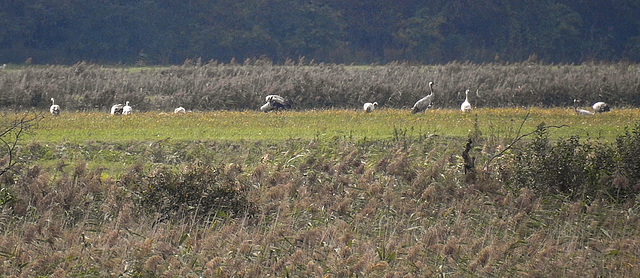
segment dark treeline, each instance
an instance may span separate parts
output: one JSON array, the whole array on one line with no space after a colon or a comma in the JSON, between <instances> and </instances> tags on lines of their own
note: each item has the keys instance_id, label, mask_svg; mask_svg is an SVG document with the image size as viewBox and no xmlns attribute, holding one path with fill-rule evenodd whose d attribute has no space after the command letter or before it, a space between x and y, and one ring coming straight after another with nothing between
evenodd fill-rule
<instances>
[{"instance_id":1,"label":"dark treeline","mask_svg":"<svg viewBox=\"0 0 640 278\"><path fill-rule=\"evenodd\" d=\"M0 63L72 64L78 62L140 64L178 64L188 59L200 58L205 61L214 60L224 62L260 57L279 63L302 57L320 62L365 64L404 61L423 63L444 63L452 61L491 62L518 62L533 58L548 63L578 63L588 61L640 61L640 1L586 0L546 0L536 1L480 0L431 1L411 0L387 1L365 0L258 0L236 1L225 0L209 1L128 0L82 1L56 0L0 1Z\"/></svg>"}]
</instances>

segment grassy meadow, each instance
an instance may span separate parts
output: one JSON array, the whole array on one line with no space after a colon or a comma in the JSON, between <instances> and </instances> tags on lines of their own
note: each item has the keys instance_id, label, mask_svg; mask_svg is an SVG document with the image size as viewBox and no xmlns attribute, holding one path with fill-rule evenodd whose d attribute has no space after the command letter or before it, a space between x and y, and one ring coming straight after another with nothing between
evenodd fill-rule
<instances>
[{"instance_id":1,"label":"grassy meadow","mask_svg":"<svg viewBox=\"0 0 640 278\"><path fill-rule=\"evenodd\" d=\"M462 113L458 110L446 109L437 109L413 115L408 110L388 109L379 109L372 113L365 113L360 110L330 110L284 111L276 113L264 113L257 111L227 111L175 114L156 112L135 113L127 117L114 116L103 113L62 113L60 117L48 116L38 124L38 131L26 140L53 143L63 142L80 143L87 141L119 142L167 139L180 141L207 140L260 140L311 139L319 137L347 137L355 139L389 139L399 132L408 133L413 136L422 135L433 135L465 139L474 128L497 137L507 138L515 136L522 123L522 133L531 132L541 122L551 125L564 127L553 132L554 137L562 137L577 136L610 142L614 140L622 131L640 118L640 112L636 109L621 109L591 117L577 116L573 110L557 108L553 109L526 108L514 109L493 109L475 109L472 113Z\"/></svg>"},{"instance_id":2,"label":"grassy meadow","mask_svg":"<svg viewBox=\"0 0 640 278\"><path fill-rule=\"evenodd\" d=\"M636 65L490 65L454 64L424 67L399 64L358 68L335 65L289 65L281 67L254 61L240 65L200 64L151 69L106 68L87 64L18 69L0 73L0 104L5 108L0 128L22 114L23 106L46 112L51 96L63 107L58 118L42 112L42 118L20 137L14 153L3 155L0 166L18 162L0 177L0 277L525 277L636 277L640 270L640 131L640 110L634 107L640 75ZM612 112L578 117L570 105L573 97L588 101L603 96L614 100ZM267 93L281 93L300 105L289 111L266 113L256 111ZM434 110L411 115L409 105L423 94L428 79L439 84ZM459 112L460 90L479 87L483 98L474 100L472 113ZM129 116L110 116L106 111L110 104L131 100L135 111ZM379 109L369 114L361 111L362 101L381 101ZM179 105L195 110L181 115L166 112ZM13 132L2 137L9 147Z\"/></svg>"},{"instance_id":3,"label":"grassy meadow","mask_svg":"<svg viewBox=\"0 0 640 278\"><path fill-rule=\"evenodd\" d=\"M41 162L46 164L59 163L57 159L62 158L67 162L81 158L89 161L89 167L106 167L109 174L118 174L137 160L146 151L135 147L156 142L166 142L165 145L194 145L189 142L259 142L274 143L292 139L307 141L314 140L341 139L353 141L388 141L404 137L427 137L436 136L460 142L477 133L484 134L492 143L505 142L520 135L531 132L542 122L552 126L559 126L551 134L552 138L566 138L573 136L603 142L611 143L640 117L638 109L623 109L591 117L577 116L572 110L556 108L552 109L475 109L472 113L463 113L459 110L439 109L412 115L408 110L380 109L371 114L358 110L334 110L284 111L277 113L264 113L257 111L228 111L175 114L156 112L135 113L126 117L114 116L102 113L82 113L78 112L64 113L59 117L47 116L38 124L37 131L24 138L33 145L66 146L67 154L63 156L50 154ZM118 148L138 149L124 154L104 150L98 153L77 151L88 144L98 151L103 146L108 149ZM126 159L114 159L119 155Z\"/></svg>"}]
</instances>

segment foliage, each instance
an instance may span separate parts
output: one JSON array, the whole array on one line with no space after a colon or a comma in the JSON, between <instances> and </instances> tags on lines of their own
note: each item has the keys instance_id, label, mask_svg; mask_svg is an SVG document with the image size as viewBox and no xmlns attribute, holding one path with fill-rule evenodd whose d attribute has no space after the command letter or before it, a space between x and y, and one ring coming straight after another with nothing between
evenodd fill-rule
<instances>
[{"instance_id":1,"label":"foliage","mask_svg":"<svg viewBox=\"0 0 640 278\"><path fill-rule=\"evenodd\" d=\"M616 146L614 150L616 154L616 160L619 165L618 169L619 173L627 179L622 185L626 187L631 187L635 190L638 190L637 186L640 186L640 156L637 154L640 154L640 122L637 122L631 131L626 130L624 134L618 137L616 142Z\"/></svg>"},{"instance_id":2,"label":"foliage","mask_svg":"<svg viewBox=\"0 0 640 278\"><path fill-rule=\"evenodd\" d=\"M575 0L550 0L516 3L508 1L427 1L409 0L400 2L319 0L315 1L280 0L276 1L253 0L240 2L226 1L193 1L186 4L163 1L106 1L92 2L53 0L5 1L0 4L0 17L3 28L0 32L0 60L12 63L34 62L39 64L72 63L87 61L116 64L179 64L188 59L229 61L265 57L279 64L301 57L323 62L368 64L395 61L408 61L424 63L445 63L453 61L496 62L521 62L528 59L557 63L574 63L607 60L613 61L626 60L637 62L640 58L638 22L637 16L640 6L634 1L604 1L586 4Z\"/></svg>"},{"instance_id":3,"label":"foliage","mask_svg":"<svg viewBox=\"0 0 640 278\"><path fill-rule=\"evenodd\" d=\"M123 178L125 186L134 190L135 194L139 196L139 209L145 214L158 214L158 221L169 220L174 222L181 221L185 218L191 218L199 221L221 217L252 217L255 212L255 207L247 199L244 187L237 181L239 168L230 169L225 173L213 167L195 164L190 166L178 173L166 167L160 167L142 178L126 176ZM141 174L136 171L134 174Z\"/></svg>"},{"instance_id":4,"label":"foliage","mask_svg":"<svg viewBox=\"0 0 640 278\"><path fill-rule=\"evenodd\" d=\"M634 198L638 193L639 172L637 154L639 143L637 135L640 126L636 126L634 130L618 137L615 145L582 141L576 136L554 142L549 140L549 127L543 123L538 126L533 139L520 150L513 153L514 164L509 167L514 171L509 183L518 188L526 187L531 188L541 193L559 193L567 196L572 199L591 201L604 198L617 202Z\"/></svg>"}]
</instances>

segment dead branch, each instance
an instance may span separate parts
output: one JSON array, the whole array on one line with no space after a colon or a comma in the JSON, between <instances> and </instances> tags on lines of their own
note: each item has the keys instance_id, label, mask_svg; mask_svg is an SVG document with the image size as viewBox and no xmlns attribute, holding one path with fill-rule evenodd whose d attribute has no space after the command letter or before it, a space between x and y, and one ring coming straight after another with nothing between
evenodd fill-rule
<instances>
[{"instance_id":1,"label":"dead branch","mask_svg":"<svg viewBox=\"0 0 640 278\"><path fill-rule=\"evenodd\" d=\"M487 160L483 168L486 171L493 160L499 157L500 157L509 150L513 148L514 145L522 139L531 135L539 131L538 130L537 128L536 130L520 135L520 134L524 124L528 119L531 113L532 112L528 111L520 125L516 134L516 136L504 149ZM546 126L546 128L557 128L568 127L568 125L562 125L558 126Z\"/></svg>"},{"instance_id":2,"label":"dead branch","mask_svg":"<svg viewBox=\"0 0 640 278\"><path fill-rule=\"evenodd\" d=\"M34 127L36 123L44 117L42 113L32 112L26 112L16 117L10 117L6 115L3 115L0 121L0 155L3 155L6 159L0 167L0 176L7 172L18 163L16 156L16 154L18 143L27 131Z\"/></svg>"}]
</instances>

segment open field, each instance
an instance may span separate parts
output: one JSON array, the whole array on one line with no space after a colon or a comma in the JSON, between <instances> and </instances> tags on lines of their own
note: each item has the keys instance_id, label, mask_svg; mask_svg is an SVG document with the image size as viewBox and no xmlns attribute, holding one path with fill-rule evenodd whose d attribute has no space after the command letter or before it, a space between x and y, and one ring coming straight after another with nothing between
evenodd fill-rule
<instances>
[{"instance_id":1,"label":"open field","mask_svg":"<svg viewBox=\"0 0 640 278\"><path fill-rule=\"evenodd\" d=\"M57 143L61 142L82 143L89 140L107 142L148 141L167 139L180 141L207 140L257 140L312 139L318 137L348 137L354 139L390 139L398 132L405 132L412 136L425 135L433 135L465 139L476 127L483 133L504 138L513 137L522 123L528 115L522 129L523 133L533 131L542 121L548 125L567 126L553 132L553 138L575 136L611 142L630 125L640 118L640 109L618 109L611 112L588 117L575 115L575 111L568 109L526 109L477 109L470 113L462 113L458 110L437 109L418 114L411 114L408 110L386 109L377 110L373 113L353 110L332 110L286 111L275 113L264 113L252 111L235 112L229 111L189 113L181 115L154 112L136 113L125 117L114 116L103 113L62 113L60 117L47 116L38 126L39 131L26 140L46 143Z\"/></svg>"},{"instance_id":2,"label":"open field","mask_svg":"<svg viewBox=\"0 0 640 278\"><path fill-rule=\"evenodd\" d=\"M170 146L178 144L192 147L186 149L197 153L202 146L194 147L196 141L205 146L207 142L258 142L275 143L290 139L306 141L313 140L342 139L353 141L381 140L388 141L399 137L422 138L436 136L461 142L479 132L495 145L503 144L515 137L535 130L537 125L543 122L551 126L562 126L550 133L551 138L566 138L573 136L605 143L611 143L640 117L640 109L620 109L591 117L577 116L572 110L564 109L477 109L470 113L463 113L458 110L438 109L412 115L408 110L381 109L371 113L353 110L284 111L277 113L265 113L253 111L229 111L189 113L180 115L156 112L135 113L128 116L114 116L103 113L81 113L77 112L63 113L58 117L47 115L39 124L36 132L25 137L25 144L55 146L65 146L65 154L52 154L42 155L45 165L55 163L61 158L68 163L80 158L89 161L89 168L106 167L106 173L119 174L146 154L143 145L161 141ZM188 158L198 160L198 154L184 154L178 161ZM117 148L122 152L106 151ZM157 157L156 161L168 161Z\"/></svg>"}]
</instances>

